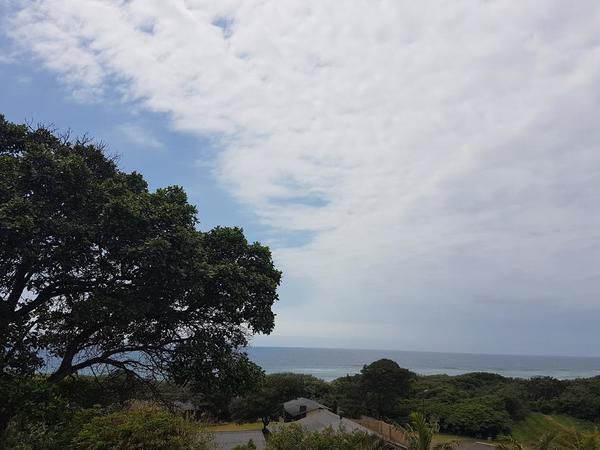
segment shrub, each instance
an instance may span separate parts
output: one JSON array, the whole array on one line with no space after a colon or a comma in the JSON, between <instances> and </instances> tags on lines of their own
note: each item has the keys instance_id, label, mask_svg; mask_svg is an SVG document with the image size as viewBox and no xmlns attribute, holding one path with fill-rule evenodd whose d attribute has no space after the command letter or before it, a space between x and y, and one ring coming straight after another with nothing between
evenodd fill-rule
<instances>
[{"instance_id":1,"label":"shrub","mask_svg":"<svg viewBox=\"0 0 600 450\"><path fill-rule=\"evenodd\" d=\"M107 415L94 418L88 424L84 425L74 442L74 448L82 450L126 450L141 449L164 450L204 450L210 448L207 435L199 433L198 429L190 422L163 409L153 405L138 403L129 408Z\"/></svg>"},{"instance_id":2,"label":"shrub","mask_svg":"<svg viewBox=\"0 0 600 450\"><path fill-rule=\"evenodd\" d=\"M366 415L367 411L364 405L364 397L361 384L361 375L348 376L350 375L334 380L331 384L337 405L344 416L351 417L360 417L361 413Z\"/></svg>"},{"instance_id":3,"label":"shrub","mask_svg":"<svg viewBox=\"0 0 600 450\"><path fill-rule=\"evenodd\" d=\"M256 446L251 438L248 443L244 445L239 445L233 448L233 450L256 450Z\"/></svg>"},{"instance_id":4,"label":"shrub","mask_svg":"<svg viewBox=\"0 0 600 450\"><path fill-rule=\"evenodd\" d=\"M60 428L69 421L71 414L64 399L59 395L55 387L49 384L41 377L36 377L20 379L3 376L0 380L0 415L6 423L6 428L0 431L0 448L20 449L38 449L42 450L58 448L57 439L60 434Z\"/></svg>"},{"instance_id":5,"label":"shrub","mask_svg":"<svg viewBox=\"0 0 600 450\"><path fill-rule=\"evenodd\" d=\"M271 435L267 446L267 450L383 450L388 448L385 442L377 437L366 433L356 431L352 432L347 432L343 430L334 430L330 427L322 431L314 432L308 432L297 424L290 424Z\"/></svg>"},{"instance_id":6,"label":"shrub","mask_svg":"<svg viewBox=\"0 0 600 450\"><path fill-rule=\"evenodd\" d=\"M57 384L58 391L63 398L67 400L70 405L82 408L90 408L99 405L104 407L117 404L123 404L135 398L142 398L144 386L136 378L121 371L114 371L104 376L94 377L90 376L80 375L76 377L70 377Z\"/></svg>"},{"instance_id":7,"label":"shrub","mask_svg":"<svg viewBox=\"0 0 600 450\"><path fill-rule=\"evenodd\" d=\"M600 395L593 390L590 382L581 381L577 384L574 384L563 391L561 395L553 402L554 410L560 413L569 415L583 419L592 421L597 420L600 416Z\"/></svg>"},{"instance_id":8,"label":"shrub","mask_svg":"<svg viewBox=\"0 0 600 450\"><path fill-rule=\"evenodd\" d=\"M442 427L445 431L461 435L475 436L484 438L493 437L510 432L510 419L507 412L500 406L491 402L484 398L476 398L457 403L448 409L447 413L443 419Z\"/></svg>"},{"instance_id":9,"label":"shrub","mask_svg":"<svg viewBox=\"0 0 600 450\"><path fill-rule=\"evenodd\" d=\"M381 359L368 365L365 365L361 371L361 378L360 382L364 395L366 406L370 414L380 417L385 416L390 417L396 413L396 406L399 400L408 396L412 379L416 375L406 369L402 368L394 361L387 359Z\"/></svg>"}]
</instances>

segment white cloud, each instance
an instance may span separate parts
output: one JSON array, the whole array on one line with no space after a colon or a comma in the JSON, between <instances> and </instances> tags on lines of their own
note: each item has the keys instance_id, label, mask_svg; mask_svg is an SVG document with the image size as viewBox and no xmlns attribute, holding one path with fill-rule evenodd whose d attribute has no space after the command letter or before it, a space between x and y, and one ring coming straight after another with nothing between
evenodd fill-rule
<instances>
[{"instance_id":1,"label":"white cloud","mask_svg":"<svg viewBox=\"0 0 600 450\"><path fill-rule=\"evenodd\" d=\"M529 318L529 329L543 334L550 346L563 338L540 325L538 314L568 305L574 311L599 314L596 297L600 289L599 180L600 8L596 1L475 1L433 2L292 0L288 1L118 0L38 0L22 8L12 20L10 34L69 84L101 96L107 83L118 83L129 100L139 102L148 110L168 113L177 129L222 136L223 148L216 162L216 175L237 200L255 209L259 221L283 232L311 231L316 237L305 246L275 249L286 274L278 335L297 335L297 323L304 323L312 336L328 336L327 323L335 323L335 332L352 336L361 322L356 343L370 331L389 347L490 350L516 319L504 313L507 308ZM492 321L490 342L475 333L481 321ZM505 351L519 351L509 339Z\"/></svg>"},{"instance_id":2,"label":"white cloud","mask_svg":"<svg viewBox=\"0 0 600 450\"><path fill-rule=\"evenodd\" d=\"M137 147L148 149L160 149L164 147L164 144L153 134L151 130L137 123L124 123L117 128L117 134L127 142Z\"/></svg>"}]
</instances>

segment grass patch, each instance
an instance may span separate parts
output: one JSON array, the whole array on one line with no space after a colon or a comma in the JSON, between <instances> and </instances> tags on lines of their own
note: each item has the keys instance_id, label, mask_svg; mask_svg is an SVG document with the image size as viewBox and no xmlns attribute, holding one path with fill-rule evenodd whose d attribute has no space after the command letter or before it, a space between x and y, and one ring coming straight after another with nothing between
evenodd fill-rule
<instances>
[{"instance_id":1,"label":"grass patch","mask_svg":"<svg viewBox=\"0 0 600 450\"><path fill-rule=\"evenodd\" d=\"M445 443L453 441L468 442L474 442L478 440L474 438L456 435L441 433L439 433L434 435L432 440L434 444L438 444Z\"/></svg>"},{"instance_id":2,"label":"grass patch","mask_svg":"<svg viewBox=\"0 0 600 450\"><path fill-rule=\"evenodd\" d=\"M205 431L211 432L234 431L247 431L262 430L263 426L262 422L256 422L252 423L245 423L241 424L235 423L227 423L212 425L205 427Z\"/></svg>"},{"instance_id":3,"label":"grass patch","mask_svg":"<svg viewBox=\"0 0 600 450\"><path fill-rule=\"evenodd\" d=\"M530 413L525 420L514 423L512 431L512 436L519 441L527 445L532 445L538 442L541 436L552 431L557 431L560 433L556 443L560 446L565 446L570 443L569 434L573 429L585 433L598 433L596 426L593 423L567 416L557 415L546 415L539 413Z\"/></svg>"}]
</instances>

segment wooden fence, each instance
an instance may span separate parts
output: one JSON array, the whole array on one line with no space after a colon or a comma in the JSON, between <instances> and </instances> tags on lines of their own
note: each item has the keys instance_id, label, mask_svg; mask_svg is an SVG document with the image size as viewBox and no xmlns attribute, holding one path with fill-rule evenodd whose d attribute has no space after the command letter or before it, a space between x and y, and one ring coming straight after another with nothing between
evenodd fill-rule
<instances>
[{"instance_id":1,"label":"wooden fence","mask_svg":"<svg viewBox=\"0 0 600 450\"><path fill-rule=\"evenodd\" d=\"M406 435L402 430L393 425L377 419L367 416L361 416L361 419L355 419L354 421L367 428L383 436L385 439L405 446L407 443Z\"/></svg>"}]
</instances>

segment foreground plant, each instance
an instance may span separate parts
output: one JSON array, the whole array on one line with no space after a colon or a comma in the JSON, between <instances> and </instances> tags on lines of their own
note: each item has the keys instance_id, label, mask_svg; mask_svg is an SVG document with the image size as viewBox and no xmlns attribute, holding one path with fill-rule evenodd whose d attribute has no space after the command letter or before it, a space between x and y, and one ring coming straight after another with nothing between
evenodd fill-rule
<instances>
[{"instance_id":1,"label":"foreground plant","mask_svg":"<svg viewBox=\"0 0 600 450\"><path fill-rule=\"evenodd\" d=\"M136 404L129 408L107 415L94 418L87 424L83 428L73 443L73 448L83 450L125 450L142 449L165 450L208 450L212 448L210 435L199 432L196 425L157 406L149 404Z\"/></svg>"},{"instance_id":2,"label":"foreground plant","mask_svg":"<svg viewBox=\"0 0 600 450\"><path fill-rule=\"evenodd\" d=\"M410 417L411 421L404 429L407 441L407 446L409 450L429 450L433 449L438 450L454 450L458 445L458 441L453 441L441 443L433 445L433 438L435 434L439 432L439 426L438 421L428 422L423 414L417 412L413 412Z\"/></svg>"},{"instance_id":3,"label":"foreground plant","mask_svg":"<svg viewBox=\"0 0 600 450\"><path fill-rule=\"evenodd\" d=\"M502 439L500 443L496 446L497 450L525 450L525 446L522 443L511 436Z\"/></svg>"},{"instance_id":4,"label":"foreground plant","mask_svg":"<svg viewBox=\"0 0 600 450\"><path fill-rule=\"evenodd\" d=\"M569 435L570 444L569 448L572 450L600 450L600 441L596 433L583 433L577 430L573 430Z\"/></svg>"},{"instance_id":5,"label":"foreground plant","mask_svg":"<svg viewBox=\"0 0 600 450\"><path fill-rule=\"evenodd\" d=\"M531 447L535 450L553 450L557 448L556 443L557 439L559 436L559 432L555 430L544 434L538 439L538 441ZM502 439L501 442L495 447L499 450L526 450L526 446L518 440L511 436L509 436Z\"/></svg>"},{"instance_id":6,"label":"foreground plant","mask_svg":"<svg viewBox=\"0 0 600 450\"><path fill-rule=\"evenodd\" d=\"M348 432L342 429L335 430L330 427L322 431L308 432L299 425L293 423L280 429L272 434L268 441L267 450L387 450L392 448L382 439L375 435L358 431Z\"/></svg>"}]
</instances>

